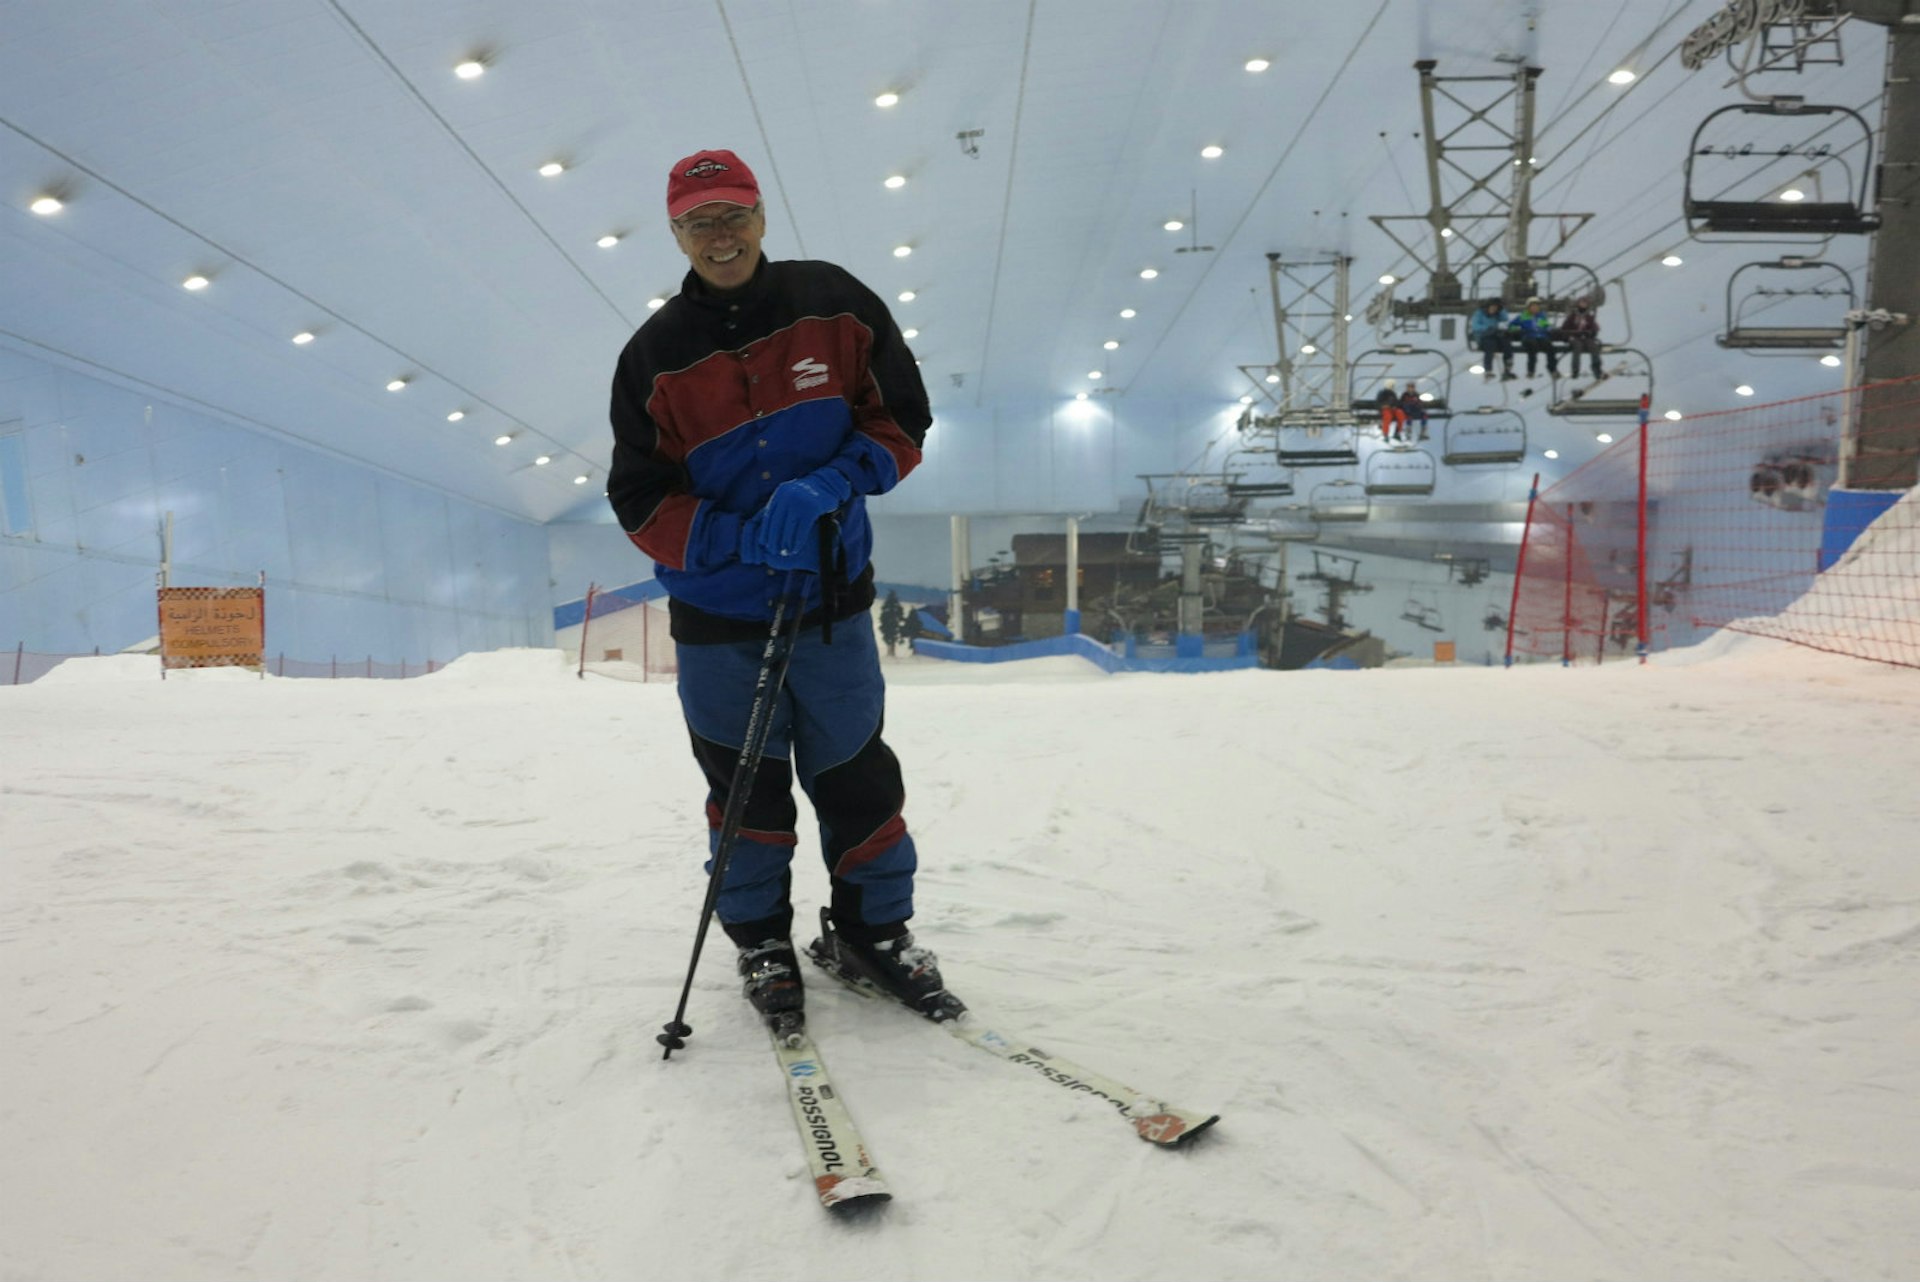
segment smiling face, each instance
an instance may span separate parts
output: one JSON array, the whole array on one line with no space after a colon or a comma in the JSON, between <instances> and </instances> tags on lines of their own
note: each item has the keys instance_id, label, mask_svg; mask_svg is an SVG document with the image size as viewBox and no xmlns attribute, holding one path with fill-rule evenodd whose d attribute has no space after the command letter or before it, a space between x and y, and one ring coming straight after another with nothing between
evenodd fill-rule
<instances>
[{"instance_id":1,"label":"smiling face","mask_svg":"<svg viewBox=\"0 0 1920 1282\"><path fill-rule=\"evenodd\" d=\"M754 206L750 211L732 203L715 201L698 206L671 222L677 245L688 257L694 271L710 288L725 291L741 288L751 279L760 259L765 223L763 206Z\"/></svg>"}]
</instances>

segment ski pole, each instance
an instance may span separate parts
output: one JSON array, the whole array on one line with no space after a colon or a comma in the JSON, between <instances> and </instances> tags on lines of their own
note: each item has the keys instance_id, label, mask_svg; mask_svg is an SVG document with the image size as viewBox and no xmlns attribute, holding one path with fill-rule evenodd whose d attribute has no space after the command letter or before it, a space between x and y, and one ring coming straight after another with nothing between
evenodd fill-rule
<instances>
[{"instance_id":1,"label":"ski pole","mask_svg":"<svg viewBox=\"0 0 1920 1282\"><path fill-rule=\"evenodd\" d=\"M655 1039L665 1048L662 1059L669 1059L674 1050L683 1049L693 1030L684 1021L693 979L730 858L743 822L745 805L768 741L777 701L784 684L804 613L801 570L790 570L772 620L744 740L733 773L690 960L675 1016Z\"/></svg>"}]
</instances>

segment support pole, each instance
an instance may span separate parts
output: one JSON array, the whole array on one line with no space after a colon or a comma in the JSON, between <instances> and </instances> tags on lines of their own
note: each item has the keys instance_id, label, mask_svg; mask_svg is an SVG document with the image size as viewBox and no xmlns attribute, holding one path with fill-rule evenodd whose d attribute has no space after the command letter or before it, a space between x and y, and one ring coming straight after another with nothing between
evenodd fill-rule
<instances>
[{"instance_id":1,"label":"support pole","mask_svg":"<svg viewBox=\"0 0 1920 1282\"><path fill-rule=\"evenodd\" d=\"M1079 517L1070 515L1067 519L1066 552L1066 604L1063 625L1063 634L1070 636L1081 632L1081 615L1079 604Z\"/></svg>"},{"instance_id":2,"label":"support pole","mask_svg":"<svg viewBox=\"0 0 1920 1282\"><path fill-rule=\"evenodd\" d=\"M1562 627L1563 631L1563 667L1570 667L1573 653L1573 614L1572 610L1573 582L1574 525L1575 507L1569 502L1566 514L1566 529L1564 585Z\"/></svg>"},{"instance_id":3,"label":"support pole","mask_svg":"<svg viewBox=\"0 0 1920 1282\"><path fill-rule=\"evenodd\" d=\"M1877 140L1881 149L1877 206L1882 222L1872 241L1867 313L1886 320L1868 322L1862 382L1869 384L1920 375L1920 17L1907 4L1878 0L1846 0L1842 7L1869 21L1886 24L1888 39L1881 128ZM1871 433L1861 431L1873 411L1875 395L1869 391L1856 424L1846 485L1859 489L1904 490L1920 481L1920 420L1908 415L1873 420Z\"/></svg>"},{"instance_id":4,"label":"support pole","mask_svg":"<svg viewBox=\"0 0 1920 1282\"><path fill-rule=\"evenodd\" d=\"M1504 667L1512 667L1517 613L1536 503L1538 498L1540 474L1536 472L1530 488L1528 509L1516 565L1514 586L1508 615Z\"/></svg>"},{"instance_id":5,"label":"support pole","mask_svg":"<svg viewBox=\"0 0 1920 1282\"><path fill-rule=\"evenodd\" d=\"M956 643L965 643L965 608L964 593L970 568L969 517L954 514L950 520L951 587L949 606L949 629Z\"/></svg>"},{"instance_id":6,"label":"support pole","mask_svg":"<svg viewBox=\"0 0 1920 1282\"><path fill-rule=\"evenodd\" d=\"M1637 608L1637 653L1642 666L1648 661L1650 634L1647 581L1648 507L1648 483L1650 395L1644 393L1640 399L1639 420L1636 578Z\"/></svg>"}]
</instances>

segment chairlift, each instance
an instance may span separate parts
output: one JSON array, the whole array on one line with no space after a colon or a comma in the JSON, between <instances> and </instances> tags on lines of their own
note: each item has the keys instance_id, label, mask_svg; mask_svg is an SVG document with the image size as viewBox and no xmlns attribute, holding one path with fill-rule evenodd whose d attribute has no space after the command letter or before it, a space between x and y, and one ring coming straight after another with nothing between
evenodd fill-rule
<instances>
[{"instance_id":1,"label":"chairlift","mask_svg":"<svg viewBox=\"0 0 1920 1282\"><path fill-rule=\"evenodd\" d=\"M1367 489L1353 479L1340 479L1317 484L1309 494L1309 514L1314 520L1322 522L1346 522L1367 520L1370 512L1370 500Z\"/></svg>"},{"instance_id":2,"label":"chairlift","mask_svg":"<svg viewBox=\"0 0 1920 1282\"><path fill-rule=\"evenodd\" d=\"M1408 598L1400 618L1428 631L1443 632L1445 628L1437 602L1429 604L1414 598Z\"/></svg>"},{"instance_id":3,"label":"chairlift","mask_svg":"<svg viewBox=\"0 0 1920 1282\"><path fill-rule=\"evenodd\" d=\"M1276 458L1280 466L1288 468L1346 466L1358 464L1357 425L1344 416L1337 420L1327 414L1308 418L1283 420L1276 429Z\"/></svg>"},{"instance_id":4,"label":"chairlift","mask_svg":"<svg viewBox=\"0 0 1920 1282\"><path fill-rule=\"evenodd\" d=\"M1723 348L1764 354L1843 349L1849 332L1843 317L1857 306L1857 293L1851 273L1835 264L1820 260L1788 257L1772 262L1753 262L1736 269L1727 285L1727 330L1715 340ZM1766 273L1804 273L1797 279L1769 278ZM1756 323L1763 315L1773 323ZM1814 322L1838 319L1838 324Z\"/></svg>"},{"instance_id":5,"label":"chairlift","mask_svg":"<svg viewBox=\"0 0 1920 1282\"><path fill-rule=\"evenodd\" d=\"M1451 466L1511 465L1523 461L1527 451L1527 436L1525 418L1515 410L1494 406L1479 406L1472 411L1456 414L1444 425L1442 462Z\"/></svg>"},{"instance_id":6,"label":"chairlift","mask_svg":"<svg viewBox=\"0 0 1920 1282\"><path fill-rule=\"evenodd\" d=\"M1371 456L1365 473L1364 490L1368 496L1425 496L1433 493L1438 469L1433 456L1426 450L1399 448L1378 451Z\"/></svg>"},{"instance_id":7,"label":"chairlift","mask_svg":"<svg viewBox=\"0 0 1920 1282\"><path fill-rule=\"evenodd\" d=\"M1575 262L1521 260L1517 263L1484 263L1476 267L1471 284L1471 296L1477 301L1475 311L1489 300L1498 299L1506 309L1522 305L1530 298L1539 297L1549 312L1565 312L1577 299L1586 298L1597 311L1607 300L1607 290L1591 267ZM1493 290L1490 282L1482 283L1493 270L1504 273L1499 289Z\"/></svg>"},{"instance_id":8,"label":"chairlift","mask_svg":"<svg viewBox=\"0 0 1920 1282\"><path fill-rule=\"evenodd\" d=\"M1349 366L1349 401L1355 414L1376 414L1380 408L1376 393L1367 396L1364 389L1392 382L1399 393L1409 386L1423 381L1431 386L1418 395L1430 419L1443 419L1449 416L1452 378L1452 361L1439 350L1398 343L1391 347L1370 349L1359 354Z\"/></svg>"},{"instance_id":9,"label":"chairlift","mask_svg":"<svg viewBox=\"0 0 1920 1282\"><path fill-rule=\"evenodd\" d=\"M1688 233L1696 239L1755 237L1815 237L1870 233L1880 226L1881 216L1869 209L1869 186L1873 171L1873 133L1861 113L1838 105L1808 104L1793 97L1777 97L1765 103L1733 103L1708 114L1695 131L1684 169L1684 212ZM1732 114L1742 119L1834 118L1846 136L1835 142L1815 142L1826 128L1810 134L1801 141L1771 146L1746 140L1721 141L1715 123ZM1833 174L1845 199L1783 199L1780 190L1782 177L1773 167L1782 160L1810 162L1797 176L1809 177L1817 189L1823 174ZM1856 163L1845 158L1856 144L1862 151ZM1708 184L1724 184L1713 196L1702 194Z\"/></svg>"},{"instance_id":10,"label":"chairlift","mask_svg":"<svg viewBox=\"0 0 1920 1282\"><path fill-rule=\"evenodd\" d=\"M1562 395L1561 384L1574 382L1557 374L1553 376L1553 399L1546 412L1555 416L1569 418L1638 418L1643 395L1650 400L1653 393L1653 369L1650 357L1636 348L1602 345L1602 378L1584 387L1571 387Z\"/></svg>"}]
</instances>

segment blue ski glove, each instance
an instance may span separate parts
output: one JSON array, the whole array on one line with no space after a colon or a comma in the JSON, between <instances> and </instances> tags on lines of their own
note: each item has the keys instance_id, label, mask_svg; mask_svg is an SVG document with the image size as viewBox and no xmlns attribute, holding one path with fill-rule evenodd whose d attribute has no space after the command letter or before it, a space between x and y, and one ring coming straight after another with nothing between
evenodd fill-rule
<instances>
[{"instance_id":1,"label":"blue ski glove","mask_svg":"<svg viewBox=\"0 0 1920 1282\"><path fill-rule=\"evenodd\" d=\"M763 510L749 517L740 520L736 548L738 558L742 563L756 565L767 565L767 558L761 550L765 512Z\"/></svg>"},{"instance_id":2,"label":"blue ski glove","mask_svg":"<svg viewBox=\"0 0 1920 1282\"><path fill-rule=\"evenodd\" d=\"M837 509L852 496L852 483L837 469L830 466L779 485L756 520L760 522L762 560L775 568L807 568L818 571L817 522ZM801 567L798 558L811 556L811 564Z\"/></svg>"}]
</instances>

